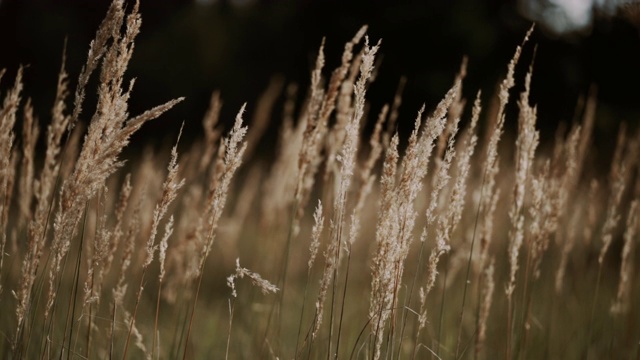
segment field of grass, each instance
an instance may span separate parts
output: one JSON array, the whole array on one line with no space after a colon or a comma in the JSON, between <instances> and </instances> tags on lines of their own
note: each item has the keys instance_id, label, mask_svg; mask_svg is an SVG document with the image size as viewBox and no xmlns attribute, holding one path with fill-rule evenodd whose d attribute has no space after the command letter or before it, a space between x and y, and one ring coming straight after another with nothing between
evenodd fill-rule
<instances>
[{"instance_id":1,"label":"field of grass","mask_svg":"<svg viewBox=\"0 0 640 360\"><path fill-rule=\"evenodd\" d=\"M115 0L91 43L85 67L68 73L63 56L52 114L36 116L21 82L24 69L18 69L12 84L3 76L0 115L0 307L0 356L5 359L67 358L234 359L498 359L640 359L640 284L637 261L640 220L640 132L621 125L609 169L603 171L590 160L597 102L593 93L578 107L574 122L560 128L551 147L540 146L536 107L528 98L535 59L520 58L533 27L516 50L492 103L462 97L467 59L440 102L415 109L402 108L403 81L389 92L389 104L370 104L366 93L375 76L381 41L367 38L365 26L345 45L339 68L326 70L322 42L308 88L272 86L255 104L256 114L247 126L243 105L229 130L220 125L221 94L214 92L202 126L202 137L180 153L182 127L175 123L175 146L162 152L147 151L129 160L121 155L133 133L183 100L174 99L138 115L128 113L128 100L135 86L126 71L140 26L138 7ZM281 124L273 160L259 156L256 146L268 127ZM92 115L82 110L85 97L99 99ZM398 112L416 113L414 124L398 123ZM508 103L517 103L518 117L505 116ZM69 90L69 73L78 74L77 87ZM282 107L283 119L271 119L274 107ZM517 124L516 134L504 130L507 122ZM515 79L516 69L526 69L524 79ZM38 140L45 144L42 154L36 151Z\"/></svg>"}]
</instances>

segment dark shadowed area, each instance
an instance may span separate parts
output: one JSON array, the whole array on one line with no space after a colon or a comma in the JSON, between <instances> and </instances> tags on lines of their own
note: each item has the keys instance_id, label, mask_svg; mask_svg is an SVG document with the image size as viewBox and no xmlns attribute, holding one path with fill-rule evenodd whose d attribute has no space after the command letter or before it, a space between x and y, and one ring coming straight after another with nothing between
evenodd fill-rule
<instances>
[{"instance_id":1,"label":"dark shadowed area","mask_svg":"<svg viewBox=\"0 0 640 360\"><path fill-rule=\"evenodd\" d=\"M491 97L515 49L534 20L539 21L531 43L538 45L534 68L532 101L539 106L539 125L543 130L543 142L549 143L559 122L571 122L582 97L595 85L599 100L596 140L604 148L610 148L620 121L636 126L640 112L640 97L636 85L640 83L640 42L637 11L629 11L629 5L590 10L586 25L547 6L561 1L483 1L469 0L418 2L267 1L193 1L181 0L143 1L141 5L143 24L128 74L136 79L130 110L135 113L178 96L185 96L187 100L157 121L144 127L138 136L158 144L174 139L182 121L189 136L198 136L201 118L206 110L211 92L219 88L224 102L223 119L228 125L243 102L248 102L247 113L252 114L259 96L275 75L289 82L296 82L305 90L322 36L326 37L326 75L339 64L342 48L361 25L368 24L371 41L382 39L381 60L378 76L370 91L371 111L377 112L383 103L391 101L400 77L408 77L399 130L406 131L422 102L432 109L450 86L464 55L469 57L468 77L464 84L466 97L471 98L481 88L486 102ZM41 122L48 121L64 44L67 38L67 67L73 87L86 56L88 45L109 4L108 0L81 1L1 0L0 6L0 67L8 70L1 86L6 90L20 64L27 65L25 93L32 97ZM519 82L514 91L520 92L524 72L532 58L533 46L528 46L517 74ZM261 146L266 151L278 128L274 124ZM282 104L279 100L273 114L275 123L279 123ZM85 114L89 114L96 93L89 92ZM515 127L515 102L511 102L513 117L508 126ZM567 19L577 22L572 28Z\"/></svg>"}]
</instances>

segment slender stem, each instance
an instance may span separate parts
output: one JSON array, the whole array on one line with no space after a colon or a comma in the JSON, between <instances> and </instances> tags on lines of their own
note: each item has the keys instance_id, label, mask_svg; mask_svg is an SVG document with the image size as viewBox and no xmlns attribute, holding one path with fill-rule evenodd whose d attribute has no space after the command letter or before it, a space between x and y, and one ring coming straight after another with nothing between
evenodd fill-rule
<instances>
[{"instance_id":1,"label":"slender stem","mask_svg":"<svg viewBox=\"0 0 640 360\"><path fill-rule=\"evenodd\" d=\"M281 277L281 290L279 293L279 298L277 303L278 309L278 320L276 338L279 340L282 329L282 307L284 303L285 299L285 295L290 254L291 246L294 235L294 227L299 207L299 201L295 200L293 211L291 215L290 225L288 231L285 254L285 258L283 263L283 267ZM278 347L281 343L281 341L278 341Z\"/></svg>"},{"instance_id":2,"label":"slender stem","mask_svg":"<svg viewBox=\"0 0 640 360\"><path fill-rule=\"evenodd\" d=\"M372 344L371 359L374 359L377 346L380 331L383 331L383 325L381 320L383 311L384 311L384 306L382 303L379 307L379 308L376 321L376 325Z\"/></svg>"},{"instance_id":3,"label":"slender stem","mask_svg":"<svg viewBox=\"0 0 640 360\"><path fill-rule=\"evenodd\" d=\"M285 245L284 254L285 254L281 273L278 282L281 290L278 294L274 303L270 310L269 315L265 329L262 344L261 355L264 350L264 347L267 343L267 339L274 311L277 311L278 321L277 331L280 332L281 322L281 309L285 294L288 268L289 265L290 249L292 241L294 224L296 218L299 205L299 201L295 200L289 220L289 225L287 233L287 240ZM279 337L276 333L276 338L280 338Z\"/></svg>"},{"instance_id":4,"label":"slender stem","mask_svg":"<svg viewBox=\"0 0 640 360\"><path fill-rule=\"evenodd\" d=\"M192 327L198 299L202 282L203 274L207 258L209 252L207 251L203 255L199 269L197 284L197 287L193 303L193 307L191 312L187 329L187 333L185 339L185 346L183 354L183 360L185 360L187 355L188 348L188 344ZM212 245L214 240L214 233L216 226L211 225L209 231L205 245L207 250L208 248L209 250ZM144 274L144 268L143 270L143 276Z\"/></svg>"},{"instance_id":5,"label":"slender stem","mask_svg":"<svg viewBox=\"0 0 640 360\"><path fill-rule=\"evenodd\" d=\"M114 300L112 312L114 314L112 315L111 330L109 336L109 359L113 359L114 355L114 347L113 336L115 328L116 318L116 305Z\"/></svg>"},{"instance_id":6,"label":"slender stem","mask_svg":"<svg viewBox=\"0 0 640 360\"><path fill-rule=\"evenodd\" d=\"M335 356L336 360L338 358L340 342L342 326L344 314L344 310L346 301L346 295L348 286L349 274L351 254L351 247L349 243L349 247L347 257L347 265L346 270L345 281L343 289L343 294L339 322L336 347Z\"/></svg>"},{"instance_id":7,"label":"slender stem","mask_svg":"<svg viewBox=\"0 0 640 360\"><path fill-rule=\"evenodd\" d=\"M69 319L70 323L69 342L67 354L67 359L70 359L71 352L72 346L71 348L71 343L73 336L73 332L75 320L75 312L78 293L78 288L79 276L81 261L82 245L83 241L81 239L79 247L79 253L77 257L74 285L72 290L73 294L72 304L70 305L71 309L71 314Z\"/></svg>"},{"instance_id":8,"label":"slender stem","mask_svg":"<svg viewBox=\"0 0 640 360\"><path fill-rule=\"evenodd\" d=\"M466 274L465 278L462 302L458 326L458 334L456 344L456 349L455 358L458 359L459 353L459 346L461 341L462 331L462 325L464 318L465 307L471 267L473 257L476 238L477 230L479 222L480 211L482 206L482 200L479 200L477 206L470 251L467 263ZM484 199L485 184L488 170L486 167L483 174L480 192L480 199ZM474 357L478 355L475 351ZM479 270L482 274L482 269ZM479 290L477 294L480 294Z\"/></svg>"},{"instance_id":9,"label":"slender stem","mask_svg":"<svg viewBox=\"0 0 640 360\"><path fill-rule=\"evenodd\" d=\"M508 305L506 335L506 359L511 359L511 335L512 313L512 295L508 295Z\"/></svg>"},{"instance_id":10,"label":"slender stem","mask_svg":"<svg viewBox=\"0 0 640 360\"><path fill-rule=\"evenodd\" d=\"M79 276L82 254L82 250L84 242L85 234L84 229L85 231L88 216L88 212L87 207L85 207L84 216L83 227L80 239L78 246L78 253L76 259L76 265L74 275L74 282L72 290L73 295L72 300L69 305L70 310L67 311L68 316L70 315L70 319L67 320L70 324L69 343L67 353L67 360L70 358L71 352L71 344L75 319L75 313L76 303L78 292L78 288ZM66 321L64 333L66 337L66 331L67 323ZM65 338L63 338L62 344L64 349ZM60 357L62 358L63 350Z\"/></svg>"},{"instance_id":11,"label":"slender stem","mask_svg":"<svg viewBox=\"0 0 640 360\"><path fill-rule=\"evenodd\" d=\"M91 336L91 330L93 326L93 304L89 304L88 323L88 327L86 337L86 341L85 358L89 358L90 354Z\"/></svg>"},{"instance_id":12,"label":"slender stem","mask_svg":"<svg viewBox=\"0 0 640 360\"><path fill-rule=\"evenodd\" d=\"M459 348L461 340L462 334L462 330L465 310L466 300L469 282L472 260L474 251L475 239L475 230L477 226L479 212L478 208L478 213L476 217L476 224L474 227L474 234L472 238L471 247L467 263L467 266L463 291L462 303L459 317L458 326L458 333L457 337L456 346L455 359L459 359Z\"/></svg>"},{"instance_id":13,"label":"slender stem","mask_svg":"<svg viewBox=\"0 0 640 360\"><path fill-rule=\"evenodd\" d=\"M366 329L369 326L371 319L370 317L365 324L361 329L352 349L349 359L349 360L353 359L353 358L355 354L355 350L357 349L357 345L360 340Z\"/></svg>"},{"instance_id":14,"label":"slender stem","mask_svg":"<svg viewBox=\"0 0 640 360\"><path fill-rule=\"evenodd\" d=\"M189 306L182 306L179 314L177 315L178 319L182 318L182 321L176 321L176 325L173 339L171 347L169 354L171 354L171 358L177 359L179 355L183 337L185 334L185 329L187 325L188 314ZM180 293L179 297L181 298L183 297ZM177 303L183 303L181 300ZM178 324L181 323L181 326Z\"/></svg>"},{"instance_id":15,"label":"slender stem","mask_svg":"<svg viewBox=\"0 0 640 360\"><path fill-rule=\"evenodd\" d=\"M47 336L43 338L44 344L40 344L43 346L43 350L41 352L43 358L50 358L51 346L53 341L51 340L52 334L53 324L56 313L58 301L57 302L58 297L56 297L51 308L51 312L49 316L48 323L46 321L43 323L43 332L47 334ZM59 277L56 286L55 294L61 293L62 281L62 275L66 271L66 267L69 257L65 256L59 273ZM45 327L47 331L44 331ZM66 327L65 330L64 328L66 335ZM76 223L74 227L78 224ZM63 341L64 344L64 338Z\"/></svg>"},{"instance_id":16,"label":"slender stem","mask_svg":"<svg viewBox=\"0 0 640 360\"><path fill-rule=\"evenodd\" d=\"M388 343L388 353L393 357L394 340L396 321L397 314L396 313L398 298L399 288L401 285L402 280L401 269L403 269L402 265L395 263L395 269L394 290L391 311L390 331L387 343ZM405 231L407 226L406 221L403 221L401 226L400 233L401 234L399 238L404 238ZM401 338L404 329L404 325L403 325L401 332ZM403 308L403 311L406 315L406 308ZM404 318L407 318L403 316L402 323L404 324ZM416 279L414 275L414 285ZM416 276L419 271L416 271ZM400 339L400 344L402 341ZM422 244L424 245L424 241ZM422 253L422 247L421 250Z\"/></svg>"},{"instance_id":17,"label":"slender stem","mask_svg":"<svg viewBox=\"0 0 640 360\"><path fill-rule=\"evenodd\" d=\"M91 335L93 326L93 302L89 303L88 327L86 336L85 357L88 359L90 355ZM91 276L91 286L90 293L91 297L94 297L95 271L92 271ZM99 212L100 208L99 204L100 204L99 200L103 194L101 190L97 198L98 202L96 208L96 219L100 219L100 214ZM98 227L96 227L94 237L94 239L97 239L98 233Z\"/></svg>"},{"instance_id":18,"label":"slender stem","mask_svg":"<svg viewBox=\"0 0 640 360\"><path fill-rule=\"evenodd\" d=\"M230 316L229 321L229 328L226 346L225 359L228 359L230 343L232 326L234 311L234 300L233 303L231 299L228 300L229 308L229 312Z\"/></svg>"},{"instance_id":19,"label":"slender stem","mask_svg":"<svg viewBox=\"0 0 640 360\"><path fill-rule=\"evenodd\" d=\"M445 304L445 299L447 283L448 268L449 260L449 255L445 253L445 259L443 279L443 286L442 290L441 303L439 319L438 331L438 335L437 339L438 343L436 350L436 356L440 356L440 350L442 342L442 337L441 339L442 331L444 314Z\"/></svg>"},{"instance_id":20,"label":"slender stem","mask_svg":"<svg viewBox=\"0 0 640 360\"><path fill-rule=\"evenodd\" d=\"M128 334L126 339L125 346L122 359L125 360L127 355L133 328L137 313L137 312L141 298L141 294L143 289L144 279L147 268L147 266L143 266L142 270L142 274L140 280L140 284L138 288L135 306L134 309L129 326Z\"/></svg>"},{"instance_id":21,"label":"slender stem","mask_svg":"<svg viewBox=\"0 0 640 360\"><path fill-rule=\"evenodd\" d=\"M523 322L522 327L524 331L524 338L523 345L519 345L516 349L516 355L520 353L520 351L524 351L526 355L526 350L528 346L529 337L530 333L530 328L529 324L531 313L531 294L532 290L528 287L533 286L533 284L528 284L534 279L531 279L532 273L531 255L531 251L528 251L525 272L525 277L523 293L523 299L525 303L525 311L523 315Z\"/></svg>"},{"instance_id":22,"label":"slender stem","mask_svg":"<svg viewBox=\"0 0 640 360\"><path fill-rule=\"evenodd\" d=\"M330 307L329 326L329 334L327 352L327 360L331 358L332 339L333 333L333 329L334 309L336 293L337 271L337 266L335 266L332 277L333 277L332 284L331 303ZM338 244L336 251L339 255L340 249Z\"/></svg>"},{"instance_id":23,"label":"slender stem","mask_svg":"<svg viewBox=\"0 0 640 360\"><path fill-rule=\"evenodd\" d=\"M336 225L335 235L333 240L336 244L334 253L335 259L335 265L333 271L332 291L329 324L330 322L329 331L329 335L327 359L330 359L331 352L334 321L334 309L336 294L337 281L339 273L338 268L340 264L341 244L345 207L346 199L346 194L345 197L335 216L337 227Z\"/></svg>"},{"instance_id":24,"label":"slender stem","mask_svg":"<svg viewBox=\"0 0 640 360\"><path fill-rule=\"evenodd\" d=\"M300 336L302 328L303 319L306 302L307 298L308 290L308 286L310 278L311 269L310 268L307 272L307 277L305 282L303 298L301 308L299 319L298 331L296 337L296 343L294 359L298 359L299 344Z\"/></svg>"},{"instance_id":25,"label":"slender stem","mask_svg":"<svg viewBox=\"0 0 640 360\"><path fill-rule=\"evenodd\" d=\"M56 178L50 200L48 206L47 214L42 233L42 244L46 241L47 232L54 209L55 191L61 183L61 171L69 146L69 140L71 135L69 131L67 131L63 143L62 151L60 153L60 162L57 167ZM38 298L38 302L43 288L44 286L44 269L46 269L51 254L49 252L43 270ZM41 339L40 346L43 350L41 352L42 356L46 355L46 350L49 345L48 336ZM52 319L50 319L49 326L47 326L45 318L43 325L43 330L48 327L47 334L50 335ZM57 301L56 297L52 309L51 318L53 318L55 311ZM25 352L26 354L28 351L30 337L27 340ZM66 266L66 256L62 268L63 273ZM58 291L60 287L60 283L57 284ZM66 47L66 40L65 42L65 49ZM33 316L35 322L35 315L34 317ZM32 322L32 327L34 323Z\"/></svg>"},{"instance_id":26,"label":"slender stem","mask_svg":"<svg viewBox=\"0 0 640 360\"><path fill-rule=\"evenodd\" d=\"M183 354L183 360L186 360L189 340L196 308L202 281L202 276L204 264L204 260L198 278L197 286L194 300L193 305L189 319L185 341L185 346Z\"/></svg>"},{"instance_id":27,"label":"slender stem","mask_svg":"<svg viewBox=\"0 0 640 360\"><path fill-rule=\"evenodd\" d=\"M476 332L479 332L480 326L480 318L481 296L481 289L484 279L483 272L481 268L477 278L477 285L478 283L476 294L477 301L476 302L476 317L475 322L476 328ZM481 348L481 344L479 341L479 336L475 337L474 351L474 355L473 359L475 360L479 357Z\"/></svg>"},{"instance_id":28,"label":"slender stem","mask_svg":"<svg viewBox=\"0 0 640 360\"><path fill-rule=\"evenodd\" d=\"M312 336L309 342L309 343L307 355L307 359L310 359L311 357L312 349L314 341L314 339ZM318 321L317 312L315 316L314 315L314 320L311 325L307 334L307 338L309 337L315 326L316 321Z\"/></svg>"},{"instance_id":29,"label":"slender stem","mask_svg":"<svg viewBox=\"0 0 640 360\"><path fill-rule=\"evenodd\" d=\"M422 241L420 246L419 257L415 272L414 273L414 277L411 285L409 291L408 300L405 302L410 306L414 289L417 282L418 275L420 272L424 255L424 247L425 241ZM403 338L406 325L406 319L408 315L408 309L409 308L405 307L403 316L398 354L397 358L400 359L400 351L402 347L402 338ZM416 351L417 341L414 344L413 354Z\"/></svg>"},{"instance_id":30,"label":"slender stem","mask_svg":"<svg viewBox=\"0 0 640 360\"><path fill-rule=\"evenodd\" d=\"M156 339L157 339L159 343L158 323L159 315L160 301L161 291L162 281L160 281L158 285L156 308L154 326L153 336L152 347L152 354L151 356L152 360L155 353L156 343ZM160 357L160 353L158 350L158 357Z\"/></svg>"}]
</instances>

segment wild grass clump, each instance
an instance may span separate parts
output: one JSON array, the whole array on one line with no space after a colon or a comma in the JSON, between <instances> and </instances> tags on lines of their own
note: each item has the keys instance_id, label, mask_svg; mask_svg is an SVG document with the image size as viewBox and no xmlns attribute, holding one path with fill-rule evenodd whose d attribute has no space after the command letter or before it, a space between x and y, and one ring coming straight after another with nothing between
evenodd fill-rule
<instances>
[{"instance_id":1,"label":"wild grass clump","mask_svg":"<svg viewBox=\"0 0 640 360\"><path fill-rule=\"evenodd\" d=\"M486 110L479 90L472 104L463 95L467 59L440 103L416 109L401 109L404 81L389 91L390 104L369 104L366 93L374 81L382 42L370 40L363 26L345 46L340 65L326 78L323 38L307 91L294 84L273 84L259 101L253 123L245 125L245 104L239 110L231 128L225 131L220 125L221 95L215 91L202 125L204 136L181 153L177 151L183 129L176 124L175 146L163 153L148 152L126 165L121 153L137 129L176 106L182 99L171 100L136 116L129 115L128 102L135 83L125 77L141 22L137 3L126 11L123 0L115 0L98 30L74 91L70 90L64 54L51 115L45 129L23 92L22 67L4 93L0 113L0 297L3 358L299 358L303 359L480 358L637 358L640 353L638 254L640 183L638 168L640 134L621 126L609 173L593 169L591 143L596 113L595 91L591 93L577 121L559 132L551 147L540 140L537 109L530 99L534 63L531 59L520 94L515 94L516 75L533 27L509 62L494 105ZM257 146L276 106L284 108L274 159L256 156ZM93 92L88 86L95 73L98 78L97 105L92 115L83 113L84 98ZM400 112L416 113L412 129L397 121ZM519 115L512 119L505 110L515 96ZM505 132L507 122L518 123L513 142ZM45 152L36 153L39 136L44 135ZM300 93L307 94L302 106L295 107ZM369 137L364 129L368 120L374 123ZM283 105L276 100L284 88ZM411 130L408 140L399 134Z\"/></svg>"}]
</instances>

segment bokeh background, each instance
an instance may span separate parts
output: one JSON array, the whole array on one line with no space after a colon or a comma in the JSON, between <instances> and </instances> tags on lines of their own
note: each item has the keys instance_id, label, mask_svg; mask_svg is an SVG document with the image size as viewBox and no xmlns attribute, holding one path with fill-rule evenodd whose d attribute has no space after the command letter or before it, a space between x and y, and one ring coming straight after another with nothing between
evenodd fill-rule
<instances>
[{"instance_id":1,"label":"bokeh background","mask_svg":"<svg viewBox=\"0 0 640 360\"><path fill-rule=\"evenodd\" d=\"M222 120L230 123L242 103L248 102L248 117L252 116L258 97L276 76L285 83L299 83L301 102L322 36L326 37L327 74L338 65L344 43L364 24L368 24L371 41L383 40L379 74L369 93L373 112L392 99L401 75L407 78L400 128L410 129L416 112L423 102L431 109L450 86L464 55L470 57L465 93L470 98L481 88L487 105L515 49L533 22L538 24L531 43L537 44L531 101L538 105L543 142L550 142L559 123L573 121L579 99L596 86L599 101L595 143L607 153L621 120L637 127L640 110L640 14L637 2L596 0L466 0L446 1L386 2L239 0L141 0L143 23L128 75L137 79L131 103L133 114L175 97L186 96L187 100L157 121L144 127L132 147L148 142L162 146L173 141L182 121L189 136L197 136L212 90L219 89L224 100ZM67 38L67 66L72 87L85 60L88 45L111 0L0 0L0 67L8 70L1 87L7 89L20 63L27 65L25 93L32 98L42 123L48 121L64 44ZM513 92L520 91L524 72L531 60L534 46L529 45L517 74L520 84ZM268 153L277 129L273 125L260 147ZM95 92L88 92L87 115L95 101ZM273 111L274 124L279 124L280 100ZM516 128L513 115L508 126Z\"/></svg>"}]
</instances>

